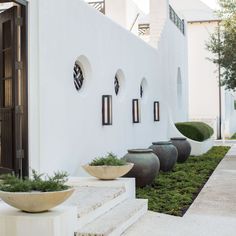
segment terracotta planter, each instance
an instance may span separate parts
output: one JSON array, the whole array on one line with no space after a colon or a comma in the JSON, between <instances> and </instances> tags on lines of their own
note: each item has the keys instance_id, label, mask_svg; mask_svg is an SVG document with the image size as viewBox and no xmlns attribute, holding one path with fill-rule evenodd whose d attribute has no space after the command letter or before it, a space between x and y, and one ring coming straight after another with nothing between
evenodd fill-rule
<instances>
[{"instance_id":1,"label":"terracotta planter","mask_svg":"<svg viewBox=\"0 0 236 236\"><path fill-rule=\"evenodd\" d=\"M133 164L131 163L126 164L128 165L116 166L94 166L86 165L82 167L91 175L99 179L106 180L112 180L120 177L124 175L130 171L133 167Z\"/></svg>"},{"instance_id":2,"label":"terracotta planter","mask_svg":"<svg viewBox=\"0 0 236 236\"><path fill-rule=\"evenodd\" d=\"M122 158L128 162L134 163L134 166L131 171L130 171L124 176L127 177L134 177L136 180L136 186L141 187L143 187L147 185L152 183L156 176L158 175L160 167L160 163L158 157L153 153L152 149L135 149L131 150L128 150L128 153Z\"/></svg>"},{"instance_id":3,"label":"terracotta planter","mask_svg":"<svg viewBox=\"0 0 236 236\"><path fill-rule=\"evenodd\" d=\"M178 137L174 138L171 138L171 141L173 145L177 148L178 154L177 162L182 163L186 161L190 155L191 151L191 146L189 142L188 142L186 138L183 138Z\"/></svg>"},{"instance_id":4,"label":"terracotta planter","mask_svg":"<svg viewBox=\"0 0 236 236\"><path fill-rule=\"evenodd\" d=\"M26 212L35 213L44 212L52 208L53 208L62 203L71 196L75 189L71 188L70 189L62 191L48 192L8 192L0 191L0 197L3 201L11 206Z\"/></svg>"},{"instance_id":5,"label":"terracotta planter","mask_svg":"<svg viewBox=\"0 0 236 236\"><path fill-rule=\"evenodd\" d=\"M154 153L158 156L160 163L160 169L165 172L170 171L173 169L177 161L178 152L175 146L170 142L153 142L151 146L149 148L153 150Z\"/></svg>"}]
</instances>

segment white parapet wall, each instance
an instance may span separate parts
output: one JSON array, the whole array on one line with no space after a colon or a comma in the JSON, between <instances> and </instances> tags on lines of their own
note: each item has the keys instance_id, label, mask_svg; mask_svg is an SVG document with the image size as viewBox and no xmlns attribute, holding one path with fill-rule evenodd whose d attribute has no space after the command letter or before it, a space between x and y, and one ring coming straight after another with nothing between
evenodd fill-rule
<instances>
[{"instance_id":1,"label":"white parapet wall","mask_svg":"<svg viewBox=\"0 0 236 236\"><path fill-rule=\"evenodd\" d=\"M153 141L164 140L168 138L168 128L169 124L167 110L168 105L172 108L172 114L175 121L187 121L187 65L186 61L187 51L186 38L173 23L167 19L158 50L150 46L81 0L72 0L68 1L60 0L29 0L29 7L29 141L30 167L49 174L57 170L66 170L72 175L84 176L85 174L81 167L96 157L111 151L121 157L126 154L127 149L148 147ZM102 95L112 95L112 125L102 125ZM84 73L84 81L80 92L75 89L73 78L73 70L76 60ZM132 122L132 99L139 99L140 105L140 123L136 124ZM159 101L160 107L160 121L154 122L153 115L153 109L154 101ZM119 95L115 95L114 82L116 73L119 77L120 87ZM140 97L140 84L143 84L143 98ZM182 75L181 84L179 82L179 69ZM181 101L179 104L178 94L181 89Z\"/></svg>"}]
</instances>

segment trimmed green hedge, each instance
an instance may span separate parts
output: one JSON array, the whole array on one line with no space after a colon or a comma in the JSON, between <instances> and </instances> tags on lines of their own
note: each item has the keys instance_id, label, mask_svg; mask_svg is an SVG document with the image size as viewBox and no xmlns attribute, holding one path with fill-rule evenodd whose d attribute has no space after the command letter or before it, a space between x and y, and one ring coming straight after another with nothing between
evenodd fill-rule
<instances>
[{"instance_id":1,"label":"trimmed green hedge","mask_svg":"<svg viewBox=\"0 0 236 236\"><path fill-rule=\"evenodd\" d=\"M177 129L185 136L193 140L201 142L208 139L212 136L214 132L212 128L208 125L206 123L200 122L181 122L175 124Z\"/></svg>"},{"instance_id":2,"label":"trimmed green hedge","mask_svg":"<svg viewBox=\"0 0 236 236\"><path fill-rule=\"evenodd\" d=\"M230 139L236 139L236 133L234 133Z\"/></svg>"}]
</instances>

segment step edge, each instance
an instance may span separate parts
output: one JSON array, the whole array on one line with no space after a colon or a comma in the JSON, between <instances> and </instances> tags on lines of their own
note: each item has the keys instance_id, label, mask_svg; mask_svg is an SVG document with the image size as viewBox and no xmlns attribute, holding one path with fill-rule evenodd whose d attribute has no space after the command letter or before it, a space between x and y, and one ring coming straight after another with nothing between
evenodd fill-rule
<instances>
[{"instance_id":1,"label":"step edge","mask_svg":"<svg viewBox=\"0 0 236 236\"><path fill-rule=\"evenodd\" d=\"M119 236L121 235L127 230L134 224L142 217L145 215L148 210L148 205L144 205L141 209L134 214L131 218L119 227L112 232L112 233L108 235L111 236Z\"/></svg>"},{"instance_id":2,"label":"step edge","mask_svg":"<svg viewBox=\"0 0 236 236\"><path fill-rule=\"evenodd\" d=\"M77 228L78 230L84 227L88 224L105 214L115 207L124 202L128 199L129 195L125 192L115 198L108 201L97 208L93 211L88 212L86 215L82 215L81 217L77 219Z\"/></svg>"},{"instance_id":3,"label":"step edge","mask_svg":"<svg viewBox=\"0 0 236 236\"><path fill-rule=\"evenodd\" d=\"M98 202L88 208L87 211L79 212L79 207L77 207L78 211L77 210L78 214L78 218L81 218L87 215L88 214L89 214L95 210L98 209L104 205L115 199L116 199L125 194L126 194L126 189L124 188L120 188L121 191L117 192L114 196L110 198L105 201Z\"/></svg>"},{"instance_id":4,"label":"step edge","mask_svg":"<svg viewBox=\"0 0 236 236\"><path fill-rule=\"evenodd\" d=\"M123 204L127 201L133 200L131 201L136 201L140 202L140 208L133 212L134 213L133 216L123 222L116 228L110 232L105 232L101 234L91 233L85 231L83 232L77 232L83 228L84 227L82 227L76 231L75 236L83 236L87 235L92 236L92 235L97 236L109 236L107 235L116 236L121 235L121 233L119 234L116 232L121 232L122 230L122 233L139 219L148 211L148 200L146 199L126 199L126 200L113 208L118 207L119 207L119 205ZM106 211L103 215L99 216L101 217L108 213L110 211ZM98 216L95 220L98 218L99 218ZM92 222L93 221L89 222L92 223ZM83 226L86 227L86 225ZM132 223L129 223L130 222Z\"/></svg>"}]
</instances>

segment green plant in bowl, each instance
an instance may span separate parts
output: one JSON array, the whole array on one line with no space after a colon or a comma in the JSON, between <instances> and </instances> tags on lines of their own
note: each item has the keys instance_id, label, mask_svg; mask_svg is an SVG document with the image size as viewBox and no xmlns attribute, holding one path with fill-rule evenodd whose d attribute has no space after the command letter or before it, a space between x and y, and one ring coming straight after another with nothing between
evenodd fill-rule
<instances>
[{"instance_id":1,"label":"green plant in bowl","mask_svg":"<svg viewBox=\"0 0 236 236\"><path fill-rule=\"evenodd\" d=\"M60 204L70 197L74 191L74 189L66 185L68 174L64 172L55 172L53 176L51 176L40 174L33 170L32 173L32 178L20 179L13 175L5 175L1 176L0 191L0 197L3 201L12 206L23 211L28 212L32 212L37 213L46 211Z\"/></svg>"},{"instance_id":2,"label":"green plant in bowl","mask_svg":"<svg viewBox=\"0 0 236 236\"><path fill-rule=\"evenodd\" d=\"M55 172L53 176L43 175L45 174L38 174L34 169L32 172L32 178L19 179L19 178L14 175L10 175L10 174L1 176L0 189L1 191L12 192L30 192L35 191L42 192L46 192L61 191L66 190L70 188L69 186L65 185L68 179L68 174L65 172Z\"/></svg>"},{"instance_id":3,"label":"green plant in bowl","mask_svg":"<svg viewBox=\"0 0 236 236\"><path fill-rule=\"evenodd\" d=\"M108 153L106 156L102 157L95 158L92 162L89 163L90 166L122 166L127 164L127 162L118 158L115 154L111 153Z\"/></svg>"},{"instance_id":4,"label":"green plant in bowl","mask_svg":"<svg viewBox=\"0 0 236 236\"><path fill-rule=\"evenodd\" d=\"M119 159L116 155L112 153L109 153L105 156L96 158L88 164L83 166L84 169L91 175L99 179L106 180L112 180L120 177L124 175L129 172L132 168L133 167L133 163L128 163L124 160Z\"/></svg>"}]
</instances>

